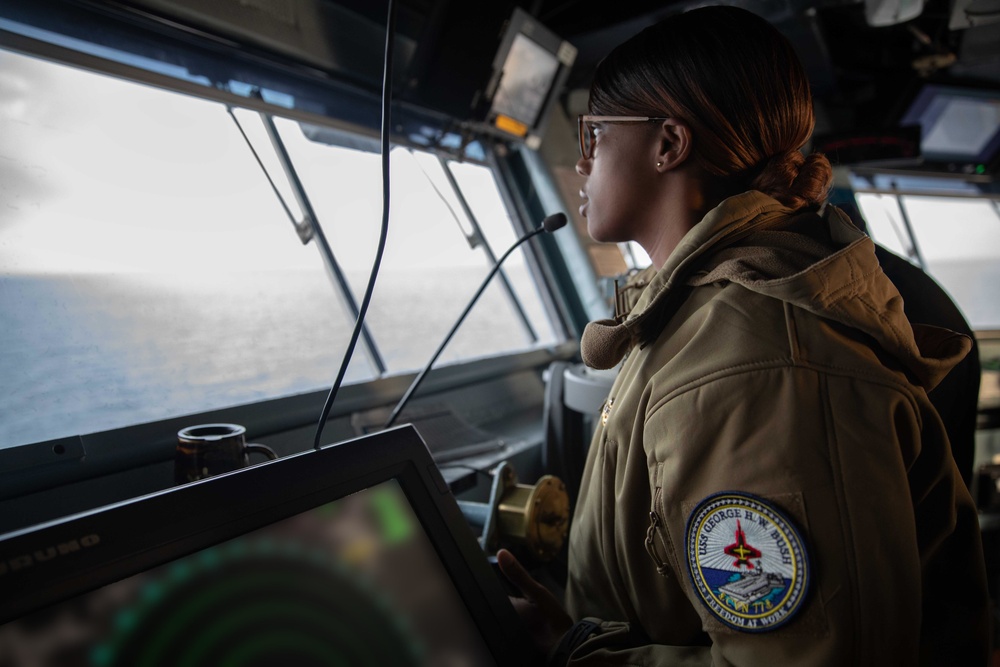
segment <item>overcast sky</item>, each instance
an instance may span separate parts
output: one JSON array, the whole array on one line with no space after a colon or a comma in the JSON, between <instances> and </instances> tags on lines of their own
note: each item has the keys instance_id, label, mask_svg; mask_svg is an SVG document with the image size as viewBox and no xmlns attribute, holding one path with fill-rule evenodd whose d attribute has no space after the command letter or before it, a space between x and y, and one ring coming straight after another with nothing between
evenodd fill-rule
<instances>
[{"instance_id":1,"label":"overcast sky","mask_svg":"<svg viewBox=\"0 0 1000 667\"><path fill-rule=\"evenodd\" d=\"M203 269L229 256L248 270L293 269L319 265L317 249L302 245L230 116L222 105L0 51L0 273L166 272ZM368 270L375 252L382 213L380 156L311 143L292 122L279 120L279 128L341 265L348 270ZM450 211L428 185L428 172L442 191L449 190L436 160L423 154L420 164L405 150L392 151L392 216L385 265L394 268L484 263L482 251L471 251ZM497 255L515 238L489 172L475 165L458 165L458 173L482 225L492 230ZM237 114L297 217L299 212L256 113ZM456 202L451 205L465 224Z\"/></svg>"}]
</instances>

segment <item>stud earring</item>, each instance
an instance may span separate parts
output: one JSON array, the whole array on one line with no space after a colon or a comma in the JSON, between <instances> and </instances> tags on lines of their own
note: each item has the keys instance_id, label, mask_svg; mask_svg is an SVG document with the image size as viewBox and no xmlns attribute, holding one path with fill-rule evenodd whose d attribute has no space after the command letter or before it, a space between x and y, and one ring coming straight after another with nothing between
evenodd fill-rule
<instances>
[{"instance_id":1,"label":"stud earring","mask_svg":"<svg viewBox=\"0 0 1000 667\"><path fill-rule=\"evenodd\" d=\"M657 161L656 166L657 168L661 168L662 167L664 163L661 161Z\"/></svg>"}]
</instances>

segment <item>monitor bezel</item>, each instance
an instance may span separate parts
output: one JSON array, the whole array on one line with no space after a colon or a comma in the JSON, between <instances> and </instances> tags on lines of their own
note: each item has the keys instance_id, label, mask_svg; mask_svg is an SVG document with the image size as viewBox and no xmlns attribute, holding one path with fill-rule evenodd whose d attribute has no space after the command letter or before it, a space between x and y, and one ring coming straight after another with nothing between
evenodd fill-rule
<instances>
[{"instance_id":1,"label":"monitor bezel","mask_svg":"<svg viewBox=\"0 0 1000 667\"><path fill-rule=\"evenodd\" d=\"M1 624L220 543L393 478L399 483L461 596L488 649L500 665L525 665L526 642L514 610L419 434L410 424L209 478L0 536L0 561L7 571L0 575L0 620ZM76 542L78 549L16 569L11 568L12 560Z\"/></svg>"},{"instance_id":2,"label":"monitor bezel","mask_svg":"<svg viewBox=\"0 0 1000 667\"><path fill-rule=\"evenodd\" d=\"M930 118L926 117L935 102L944 98L971 98L985 100L996 104L1000 102L1000 89L967 83L953 83L927 82L921 86L902 114L899 123L903 125L920 125L922 129L922 144L928 137L940 119L940 115ZM993 165L1000 155L1000 128L997 128L978 154L974 155L955 152L929 151L922 145L921 150L925 162L929 165L951 163Z\"/></svg>"},{"instance_id":3,"label":"monitor bezel","mask_svg":"<svg viewBox=\"0 0 1000 667\"><path fill-rule=\"evenodd\" d=\"M485 90L481 114L481 129L503 138L523 141L529 148L537 149L545 132L552 109L575 61L577 53L576 48L551 31L520 7L515 7L507 24L492 64L493 71ZM494 107L494 99L501 86L504 66L519 36L526 38L556 59L557 68L548 86L546 95L533 122L529 124L517 119L525 125L523 133L511 131L498 122L498 115Z\"/></svg>"}]
</instances>

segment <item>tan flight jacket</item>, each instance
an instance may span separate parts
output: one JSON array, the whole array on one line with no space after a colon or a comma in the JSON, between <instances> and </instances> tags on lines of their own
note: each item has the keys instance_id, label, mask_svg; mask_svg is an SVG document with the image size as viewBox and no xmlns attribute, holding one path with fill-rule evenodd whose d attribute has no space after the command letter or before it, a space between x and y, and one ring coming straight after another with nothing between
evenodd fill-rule
<instances>
[{"instance_id":1,"label":"tan flight jacket","mask_svg":"<svg viewBox=\"0 0 1000 667\"><path fill-rule=\"evenodd\" d=\"M790 665L985 665L989 625L984 559L975 508L952 459L946 433L926 394L970 348L967 337L906 321L899 294L878 266L872 242L831 206L823 214L794 213L764 194L752 191L725 200L687 234L659 272L648 271L635 278L643 286L627 320L590 323L581 344L585 363L609 369L626 357L606 403L591 446L571 531L567 605L573 618L599 618L602 629L573 652L569 665L732 665L740 667ZM715 493L748 492L778 507L799 529L808 556L809 590L795 616L783 626L757 633L734 629L720 621L697 595L686 556L685 527L694 506Z\"/></svg>"}]
</instances>

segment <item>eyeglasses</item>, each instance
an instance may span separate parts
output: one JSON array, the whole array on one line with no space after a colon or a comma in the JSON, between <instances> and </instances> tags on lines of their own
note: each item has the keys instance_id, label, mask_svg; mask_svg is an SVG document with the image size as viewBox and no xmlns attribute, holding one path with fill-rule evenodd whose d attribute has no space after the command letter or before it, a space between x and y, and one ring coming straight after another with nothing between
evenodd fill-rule
<instances>
[{"instance_id":1,"label":"eyeglasses","mask_svg":"<svg viewBox=\"0 0 1000 667\"><path fill-rule=\"evenodd\" d=\"M580 145L581 156L585 159L592 159L596 142L595 129L590 123L605 122L642 122L667 120L669 117L623 116L578 115L578 133Z\"/></svg>"}]
</instances>

